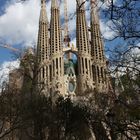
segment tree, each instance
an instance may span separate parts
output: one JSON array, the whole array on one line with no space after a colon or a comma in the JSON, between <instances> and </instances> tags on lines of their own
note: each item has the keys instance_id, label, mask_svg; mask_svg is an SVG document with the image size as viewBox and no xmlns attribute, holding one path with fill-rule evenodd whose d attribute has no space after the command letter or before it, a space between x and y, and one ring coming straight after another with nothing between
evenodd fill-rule
<instances>
[{"instance_id":1,"label":"tree","mask_svg":"<svg viewBox=\"0 0 140 140\"><path fill-rule=\"evenodd\" d=\"M115 1L111 0L111 2L106 9L99 8L101 9L111 23L109 26L115 33L115 35L111 41L119 38L126 42L127 45L122 47L117 46L113 51L109 48L110 53L111 51L110 63L113 68L112 72L117 83L117 92L116 96L111 93L99 93L96 91L92 91L92 96L81 99L77 97L77 101L71 101L69 98L65 99L62 97L58 98L54 103L52 99L40 94L44 87L38 88L41 83L38 83L37 78L39 70L37 59L35 55L29 54L23 57L21 62L20 73L24 76L23 89L16 94L15 90L4 90L0 98L0 138L4 138L6 136L17 133L21 135L23 140L26 134L26 139L41 140L47 139L52 140L87 140L91 137L94 137L98 140L104 139L106 140L113 139L111 140L123 139L134 140L140 139L140 129L139 125L140 115L139 103L140 79L139 63L140 57L133 51L139 49L138 43L139 39L139 9L138 0L125 0L120 3L120 0ZM121 85L124 88L120 90ZM118 72L119 76L115 76ZM85 4L86 0L82 3Z\"/></svg>"}]
</instances>

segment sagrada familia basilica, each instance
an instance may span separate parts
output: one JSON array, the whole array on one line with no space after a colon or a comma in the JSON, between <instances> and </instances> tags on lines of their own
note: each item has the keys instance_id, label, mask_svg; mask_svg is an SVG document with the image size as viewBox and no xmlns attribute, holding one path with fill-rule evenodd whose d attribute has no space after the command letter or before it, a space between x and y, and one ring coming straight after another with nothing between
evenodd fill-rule
<instances>
[{"instance_id":1,"label":"sagrada familia basilica","mask_svg":"<svg viewBox=\"0 0 140 140\"><path fill-rule=\"evenodd\" d=\"M109 90L109 77L108 79L106 60L104 55L104 51L103 42L101 36L99 21L97 12L94 0L90 0L90 27L88 27L86 17L85 11L84 0L78 0L76 7L76 47L71 43L68 32L67 25L66 27L64 37L62 35L62 31L60 17L60 10L58 0L51 0L51 18L49 23L46 11L46 0L41 0L41 7L39 23L38 41L37 48L37 55L40 68L38 79L39 83L44 85L44 94L51 93L55 93L59 94L63 96L67 96L84 95L88 91L92 91L105 92ZM68 21L67 13L66 12L65 19L66 25ZM75 59L74 54L77 59Z\"/></svg>"}]
</instances>

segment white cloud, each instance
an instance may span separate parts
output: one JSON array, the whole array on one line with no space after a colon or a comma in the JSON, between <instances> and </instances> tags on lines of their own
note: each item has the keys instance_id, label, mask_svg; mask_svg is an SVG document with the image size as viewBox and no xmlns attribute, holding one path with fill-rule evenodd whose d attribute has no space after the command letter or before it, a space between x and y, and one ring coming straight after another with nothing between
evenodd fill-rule
<instances>
[{"instance_id":1,"label":"white cloud","mask_svg":"<svg viewBox=\"0 0 140 140\"><path fill-rule=\"evenodd\" d=\"M134 48L132 51L133 58L134 57L140 57L140 49L138 48Z\"/></svg>"},{"instance_id":2,"label":"white cloud","mask_svg":"<svg viewBox=\"0 0 140 140\"><path fill-rule=\"evenodd\" d=\"M132 55L134 55L136 57L140 57L140 44L139 42L136 46L138 47L132 49Z\"/></svg>"},{"instance_id":3,"label":"white cloud","mask_svg":"<svg viewBox=\"0 0 140 140\"><path fill-rule=\"evenodd\" d=\"M5 10L5 15L4 13L1 17L0 15L0 37L8 39L9 42L13 44L23 43L28 44L29 44L35 40L37 39L38 26L39 12L40 11L39 0L29 0L28 2L22 3L11 2L11 3L6 5Z\"/></svg>"},{"instance_id":4,"label":"white cloud","mask_svg":"<svg viewBox=\"0 0 140 140\"><path fill-rule=\"evenodd\" d=\"M30 0L24 3L16 3L16 0L10 0L5 6L5 12L4 14L0 16L0 37L7 39L8 42L12 44L20 44L18 43L30 44L35 41L36 42L37 41L38 27L39 18L40 10L40 0ZM75 16L76 8L76 1L74 0L67 0L68 4L68 15L74 18L70 19L69 20L69 30L71 35L75 35L74 31L76 30L76 20ZM8 80L9 71L20 66L18 61L13 61L11 62L4 62L0 67L0 85L4 80ZM111 38L114 34L105 23L101 22L100 21L101 27L101 31L104 37L107 38ZM50 15L51 1L49 1L46 6L47 6L47 11L48 19L50 22ZM64 6L62 3L60 6L60 10L61 16L64 16ZM87 22L89 26L89 17L90 11L86 12L86 13L88 21ZM75 37L72 41L72 42L76 47L76 39ZM89 3L88 2L86 5L87 9L89 5Z\"/></svg>"},{"instance_id":5,"label":"white cloud","mask_svg":"<svg viewBox=\"0 0 140 140\"><path fill-rule=\"evenodd\" d=\"M27 45L37 41L38 27L39 18L40 10L40 0L30 0L26 2L22 3L16 3L16 0L12 0L6 4L5 9L5 13L1 16L0 17L0 37L4 38L5 39L10 43L14 45L15 44L23 43ZM74 0L73 2L69 1L68 2L68 14L71 15L76 11L76 3ZM70 20L69 27L71 32L75 30L76 26L75 19L71 19L73 20ZM51 1L48 1L46 5L47 8L46 8L48 19L50 22L50 17ZM62 3L60 6L61 17L63 15L64 17L64 6Z\"/></svg>"},{"instance_id":6,"label":"white cloud","mask_svg":"<svg viewBox=\"0 0 140 140\"><path fill-rule=\"evenodd\" d=\"M115 35L115 32L112 30L110 28L112 25L112 24L109 20L107 23L100 21L100 24L101 32L104 38L108 39L112 39ZM109 27L109 26L110 26L110 27Z\"/></svg>"},{"instance_id":7,"label":"white cloud","mask_svg":"<svg viewBox=\"0 0 140 140\"><path fill-rule=\"evenodd\" d=\"M14 69L19 68L19 60L14 60L16 61L6 61L2 64L0 66L0 84L1 86L4 81L8 81L9 79L9 72Z\"/></svg>"},{"instance_id":8,"label":"white cloud","mask_svg":"<svg viewBox=\"0 0 140 140\"><path fill-rule=\"evenodd\" d=\"M14 2L17 0L11 0L5 7L5 15L4 13L1 17L0 15L0 37L4 38L10 43L14 45L15 44L23 43L26 45L33 43L31 42L36 42L37 40L39 16L40 12L40 0L29 0L26 2L22 3L18 3ZM101 22L101 31L104 37L108 39L109 37L109 39L114 35L113 33L105 23ZM73 15L75 15L76 9L76 2L75 0L69 1L71 0L67 0L68 6L68 13L69 17L73 17L72 16ZM75 18L69 19L69 27L70 35L75 36L76 25L76 21L75 16L74 17ZM48 19L50 22L50 15L51 1L48 1L46 7L47 5L47 11ZM61 3L60 8L61 17L62 16L64 16L64 4ZM88 21L87 22L89 26L89 17L90 12L88 10L86 13ZM86 10L89 6L89 2L87 2L86 5Z\"/></svg>"}]
</instances>

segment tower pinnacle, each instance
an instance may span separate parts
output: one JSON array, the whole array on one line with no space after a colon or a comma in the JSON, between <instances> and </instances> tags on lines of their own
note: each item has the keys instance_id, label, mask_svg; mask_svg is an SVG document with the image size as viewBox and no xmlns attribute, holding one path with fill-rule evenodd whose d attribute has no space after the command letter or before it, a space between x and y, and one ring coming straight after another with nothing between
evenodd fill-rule
<instances>
[{"instance_id":1,"label":"tower pinnacle","mask_svg":"<svg viewBox=\"0 0 140 140\"><path fill-rule=\"evenodd\" d=\"M46 3L46 0L41 0L41 4L42 4Z\"/></svg>"},{"instance_id":2,"label":"tower pinnacle","mask_svg":"<svg viewBox=\"0 0 140 140\"><path fill-rule=\"evenodd\" d=\"M49 67L48 63L47 63L49 59L50 48L49 43L49 37L48 26L48 22L46 10L46 0L41 0L41 8L39 22L38 39L37 50L37 54L38 58L39 66L40 67L38 77L38 81L40 84L41 89L45 85L49 84L49 70L48 72ZM47 87L45 87L44 90L47 90ZM43 62L46 65L42 65Z\"/></svg>"},{"instance_id":3,"label":"tower pinnacle","mask_svg":"<svg viewBox=\"0 0 140 140\"><path fill-rule=\"evenodd\" d=\"M48 22L46 11L46 0L41 0L41 6L40 17L40 21L44 22Z\"/></svg>"},{"instance_id":4,"label":"tower pinnacle","mask_svg":"<svg viewBox=\"0 0 140 140\"><path fill-rule=\"evenodd\" d=\"M58 8L58 0L52 0L51 7L54 8Z\"/></svg>"}]
</instances>

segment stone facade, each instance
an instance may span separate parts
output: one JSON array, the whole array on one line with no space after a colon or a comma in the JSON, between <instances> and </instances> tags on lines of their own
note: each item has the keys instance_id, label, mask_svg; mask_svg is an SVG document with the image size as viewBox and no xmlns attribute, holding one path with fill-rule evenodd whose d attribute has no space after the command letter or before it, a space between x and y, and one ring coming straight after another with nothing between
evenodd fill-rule
<instances>
[{"instance_id":1,"label":"stone facade","mask_svg":"<svg viewBox=\"0 0 140 140\"><path fill-rule=\"evenodd\" d=\"M76 47L72 44L68 42L68 46L63 45L65 44L63 40L60 20L60 11L59 6L57 0L51 0L51 19L49 24L46 11L46 0L41 0L41 8L39 24L38 40L37 51L39 66L40 70L38 79L39 84L44 86L43 92L46 94L50 93L55 94L59 94L65 96L74 96L78 94L82 95L88 91L96 90L100 92L104 92L109 90L108 78L107 73L106 60L104 54L103 42L102 42L98 17L96 10L94 6L94 0L91 0L91 17L90 21L91 21L90 29L88 28L86 18L84 5L80 5L84 0L79 0L76 9ZM72 54L75 54L77 58L76 63L74 59ZM65 55L70 56L65 58Z\"/></svg>"}]
</instances>

